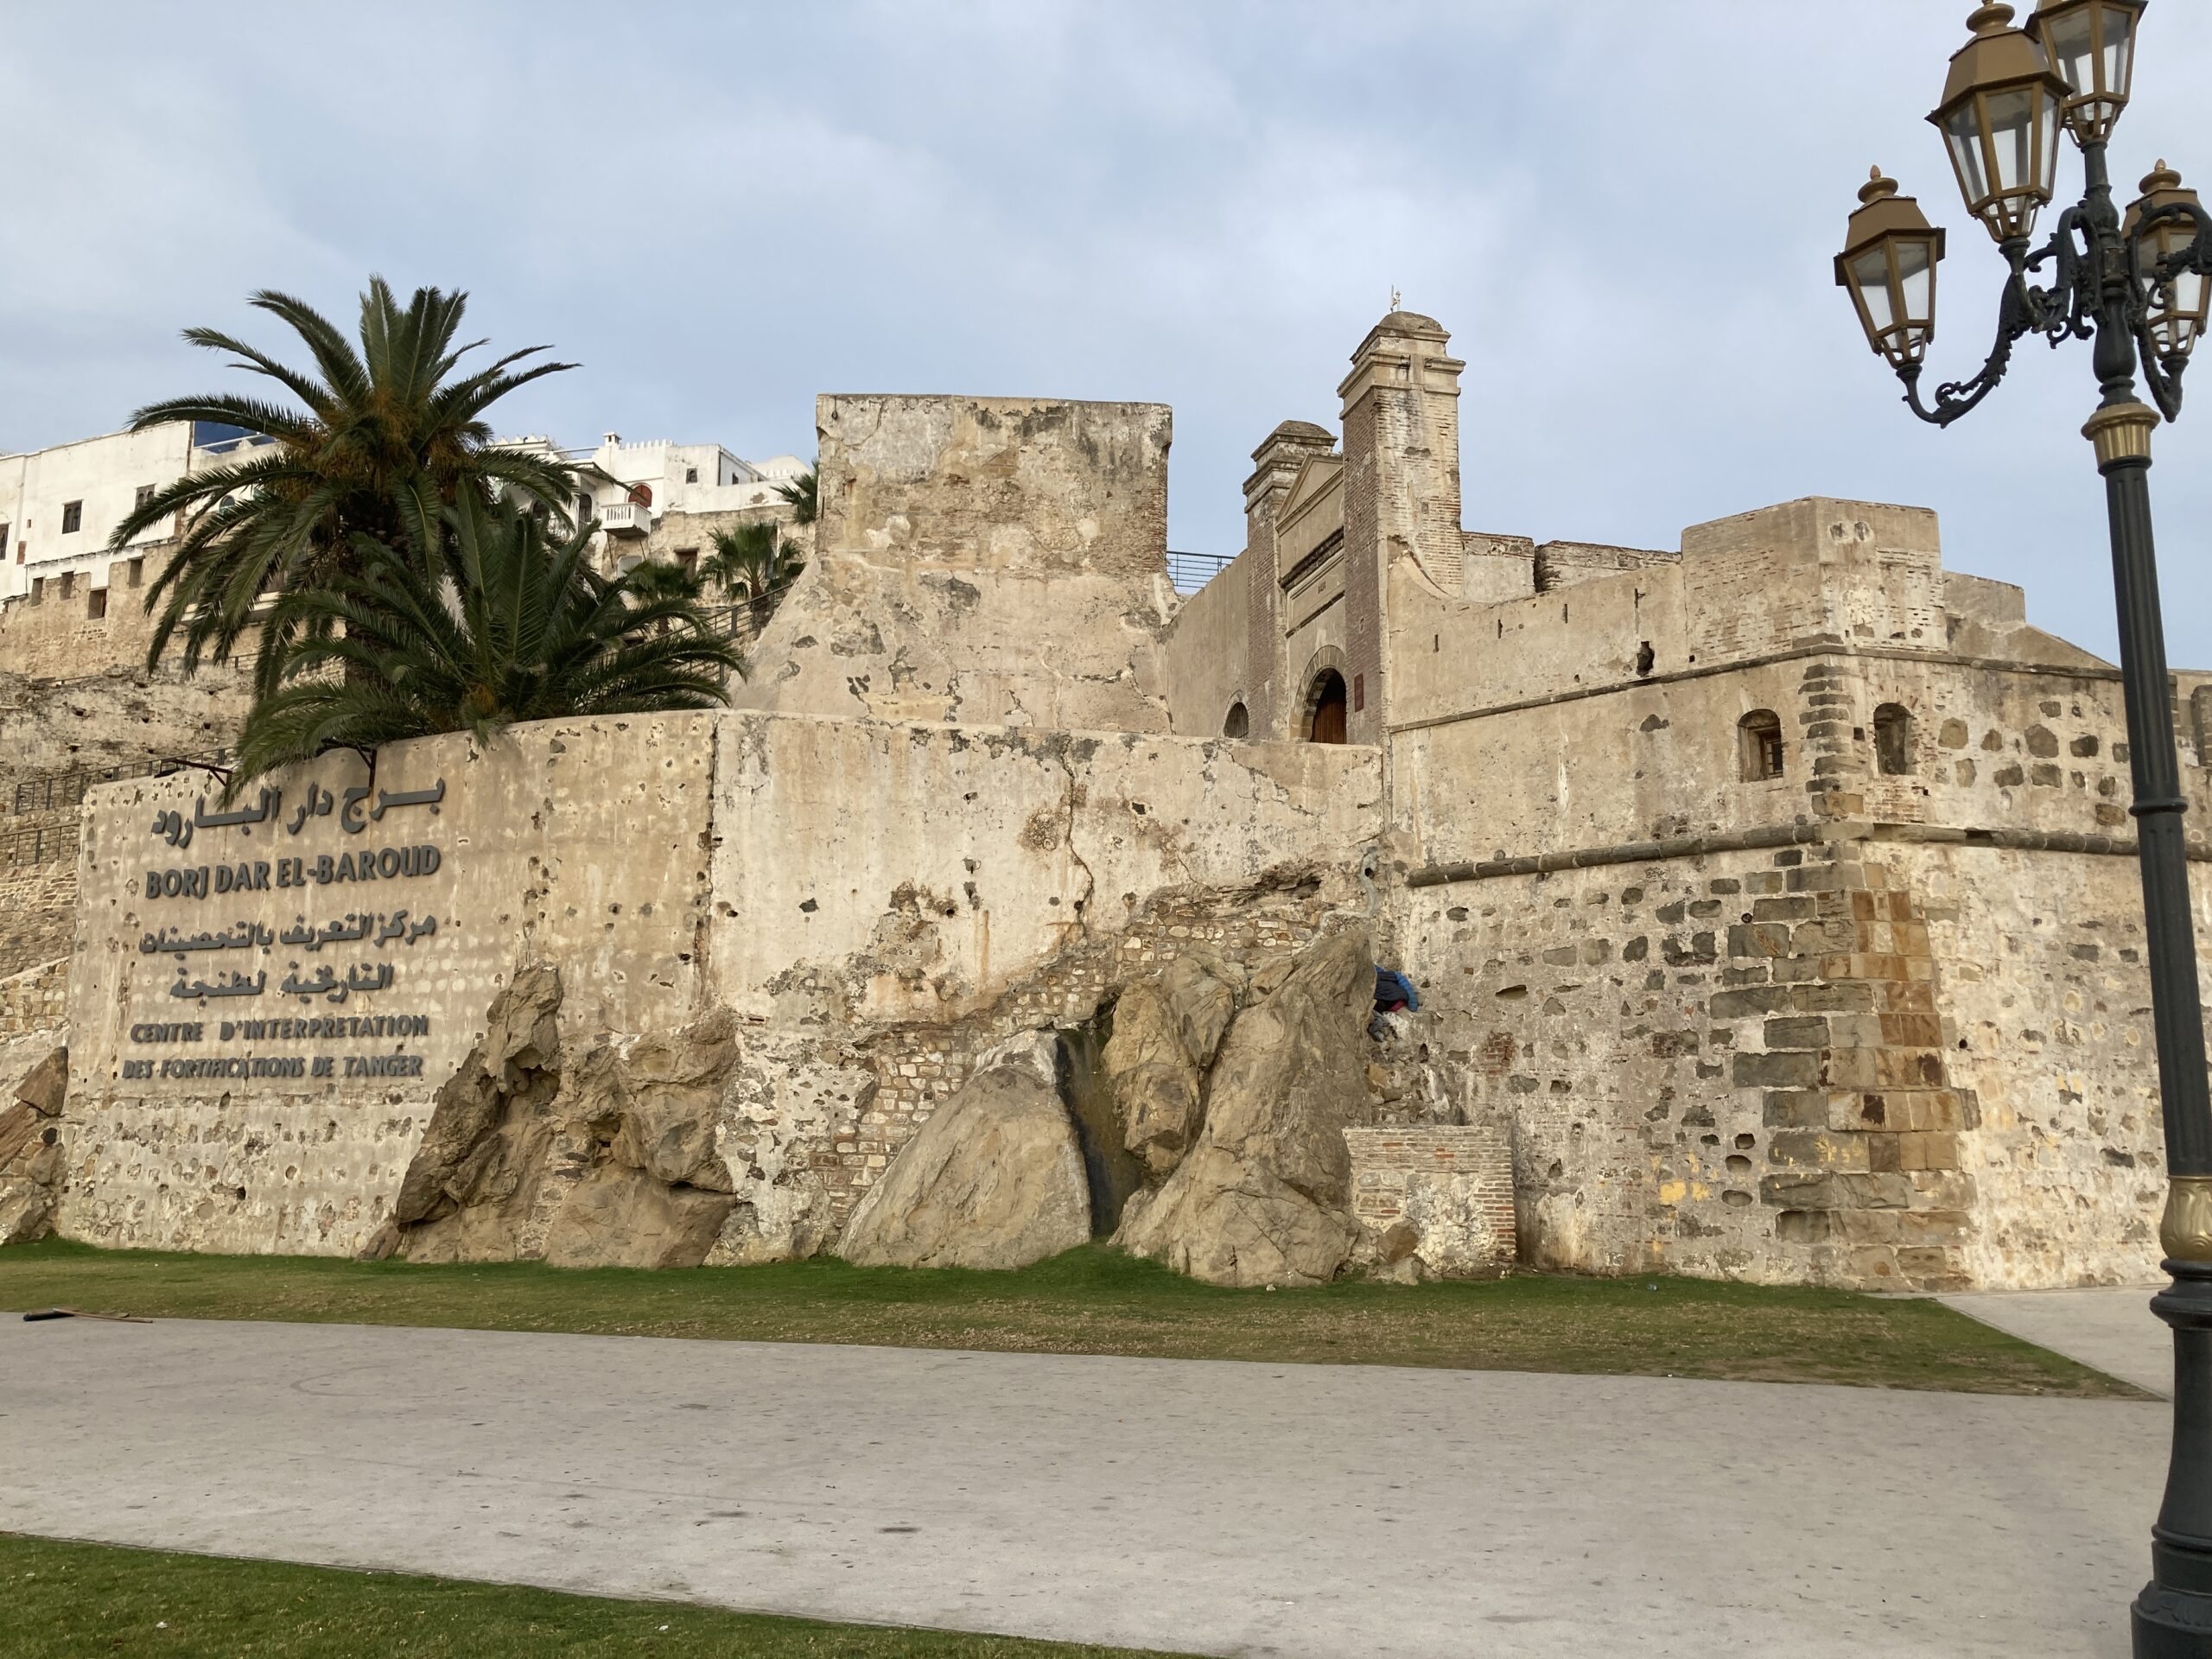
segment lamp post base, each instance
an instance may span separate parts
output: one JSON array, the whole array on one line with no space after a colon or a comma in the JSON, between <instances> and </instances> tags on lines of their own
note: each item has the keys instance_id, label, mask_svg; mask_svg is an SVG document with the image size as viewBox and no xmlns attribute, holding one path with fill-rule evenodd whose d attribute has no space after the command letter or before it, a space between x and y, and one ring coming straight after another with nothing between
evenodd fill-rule
<instances>
[{"instance_id":1,"label":"lamp post base","mask_svg":"<svg viewBox=\"0 0 2212 1659\"><path fill-rule=\"evenodd\" d=\"M2174 1283L2153 1297L2150 1306L2173 1331L2175 1361L2173 1441L2164 1503L2153 1530L2153 1578L2133 1603L2131 1616L2134 1659L2212 1659L2212 1262L2170 1259L2163 1264Z\"/></svg>"},{"instance_id":2,"label":"lamp post base","mask_svg":"<svg viewBox=\"0 0 2212 1659\"><path fill-rule=\"evenodd\" d=\"M2212 1653L2212 1598L2164 1589L2153 1583L2146 1586L2130 1609L2133 1659L2202 1659Z\"/></svg>"}]
</instances>

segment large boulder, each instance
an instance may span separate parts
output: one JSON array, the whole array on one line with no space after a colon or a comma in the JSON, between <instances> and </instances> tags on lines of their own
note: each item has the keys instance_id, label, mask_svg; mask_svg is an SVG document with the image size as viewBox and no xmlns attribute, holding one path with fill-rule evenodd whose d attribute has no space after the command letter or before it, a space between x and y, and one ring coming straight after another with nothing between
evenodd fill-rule
<instances>
[{"instance_id":1,"label":"large boulder","mask_svg":"<svg viewBox=\"0 0 2212 1659\"><path fill-rule=\"evenodd\" d=\"M1203 1111L1203 1075L1235 1013L1237 992L1230 982L1188 955L1160 973L1130 984L1114 1006L1112 1033L1101 1059L1119 1112L1126 1148L1141 1160L1148 1174L1156 1179L1173 1172L1198 1132Z\"/></svg>"},{"instance_id":2,"label":"large boulder","mask_svg":"<svg viewBox=\"0 0 2212 1659\"><path fill-rule=\"evenodd\" d=\"M681 1030L602 1044L578 1065L563 1103L570 1120L585 1127L593 1165L564 1198L546 1231L544 1260L556 1267L692 1268L702 1264L737 1203L730 1168L716 1147L721 1097L740 1060L734 1018L723 1010Z\"/></svg>"},{"instance_id":3,"label":"large boulder","mask_svg":"<svg viewBox=\"0 0 2212 1659\"><path fill-rule=\"evenodd\" d=\"M429 1123L394 1202L391 1229L371 1247L371 1255L397 1249L410 1260L430 1262L509 1260L528 1254L545 1173L561 1127L552 1110L561 1085L558 1013L563 991L557 969L535 964L519 968L487 1010L485 1035L437 1092Z\"/></svg>"},{"instance_id":4,"label":"large boulder","mask_svg":"<svg viewBox=\"0 0 2212 1659\"><path fill-rule=\"evenodd\" d=\"M852 1214L839 1253L856 1265L1007 1269L1022 1267L1083 1244L1090 1237L1090 1203L1084 1164L1075 1128L1058 1090L1056 1044L1051 1033L1036 1033L1011 1050L987 1058L966 1084L923 1124Z\"/></svg>"},{"instance_id":5,"label":"large boulder","mask_svg":"<svg viewBox=\"0 0 2212 1659\"><path fill-rule=\"evenodd\" d=\"M60 1173L61 1158L60 1118L67 1093L68 1058L67 1047L56 1047L35 1066L16 1088L15 1102L0 1110L0 1246L36 1241L49 1233Z\"/></svg>"},{"instance_id":6,"label":"large boulder","mask_svg":"<svg viewBox=\"0 0 2212 1659\"><path fill-rule=\"evenodd\" d=\"M610 1162L593 1170L570 1191L547 1232L544 1259L550 1266L575 1268L607 1267L659 1268L696 1267L704 1261L736 1200L730 1194L661 1182L642 1169Z\"/></svg>"},{"instance_id":7,"label":"large boulder","mask_svg":"<svg viewBox=\"0 0 2212 1659\"><path fill-rule=\"evenodd\" d=\"M1211 1076L1205 1125L1197 1142L1162 1186L1129 1202L1117 1240L1124 1248L1212 1283L1237 1286L1325 1284L1344 1268L1359 1234L1350 1211L1351 1165L1343 1132L1363 1110L1366 1096L1365 1027L1372 1008L1373 963L1366 941L1345 931L1320 940L1303 953L1273 991L1230 1025Z\"/></svg>"}]
</instances>

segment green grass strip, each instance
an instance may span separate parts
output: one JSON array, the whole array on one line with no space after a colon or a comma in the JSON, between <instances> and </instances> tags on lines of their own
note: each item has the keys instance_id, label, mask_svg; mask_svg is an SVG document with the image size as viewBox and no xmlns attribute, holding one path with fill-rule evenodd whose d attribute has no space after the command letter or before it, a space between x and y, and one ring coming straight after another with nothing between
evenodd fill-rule
<instances>
[{"instance_id":1,"label":"green grass strip","mask_svg":"<svg viewBox=\"0 0 2212 1659\"><path fill-rule=\"evenodd\" d=\"M188 1659L585 1659L596 1656L682 1659L1141 1659L1134 1650L1003 1637L854 1625L722 1611L684 1604L617 1600L513 1586L66 1542L0 1534L0 1651L29 1659L144 1652Z\"/></svg>"},{"instance_id":2,"label":"green grass strip","mask_svg":"<svg viewBox=\"0 0 2212 1659\"><path fill-rule=\"evenodd\" d=\"M107 1250L51 1241L0 1251L0 1309L58 1306L152 1317L351 1323L1012 1351L1637 1375L2088 1397L2144 1397L2127 1385L1924 1300L1661 1277L1593 1279L1523 1274L1489 1281L1401 1287L1360 1281L1281 1293L1211 1287L1105 1248L1085 1248L1015 1273L858 1268L830 1258L734 1269L566 1271L528 1262L432 1266L310 1257L235 1256Z\"/></svg>"}]
</instances>

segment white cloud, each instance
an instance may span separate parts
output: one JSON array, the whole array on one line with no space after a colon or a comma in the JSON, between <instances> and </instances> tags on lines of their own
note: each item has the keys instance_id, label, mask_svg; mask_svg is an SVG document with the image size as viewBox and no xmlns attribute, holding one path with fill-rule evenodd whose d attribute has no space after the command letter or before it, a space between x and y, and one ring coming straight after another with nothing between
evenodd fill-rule
<instances>
[{"instance_id":1,"label":"white cloud","mask_svg":"<svg viewBox=\"0 0 2212 1659\"><path fill-rule=\"evenodd\" d=\"M245 326L247 290L287 286L344 314L365 273L469 288L480 330L509 344L545 340L587 366L518 397L512 424L587 439L603 429L721 440L751 454L807 448L816 391L887 388L1143 397L1175 404L1174 544L1233 551L1248 450L1281 417L1332 418L1344 359L1397 288L1452 329L1468 368L1463 423L1468 522L1485 529L1667 545L1687 524L1811 492L1918 501L1940 509L1953 564L2027 584L2035 618L2107 652L2113 639L2101 490L2076 428L2094 398L2085 354L2024 347L2011 384L1969 422L1941 435L1909 419L1830 283L1829 259L1867 163L1879 159L1952 232L1936 373L1970 373L1986 348L2000 267L1981 233L1964 223L1926 111L1969 3L1859 0L1848 9L1757 0L1563 0L1511 6L1004 3L741 6L73 7L16 16L0 50L0 97L19 136L0 271L0 446L32 447L114 426L137 404L209 381L215 365L175 340L188 322ZM2164 153L2192 175L2212 166L2212 133L2195 92L2212 69L2212 12L2167 5L2150 13L2141 94L2120 130L2123 185ZM2209 440L2188 420L2159 437L2158 494L2175 659L2212 666L2212 579L2196 552Z\"/></svg>"}]
</instances>

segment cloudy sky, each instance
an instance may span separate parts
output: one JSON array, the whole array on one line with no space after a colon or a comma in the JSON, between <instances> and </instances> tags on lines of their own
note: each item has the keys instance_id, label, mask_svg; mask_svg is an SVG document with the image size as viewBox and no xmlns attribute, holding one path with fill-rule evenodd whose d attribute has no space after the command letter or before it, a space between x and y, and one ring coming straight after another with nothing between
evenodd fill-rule
<instances>
[{"instance_id":1,"label":"cloudy sky","mask_svg":"<svg viewBox=\"0 0 2212 1659\"><path fill-rule=\"evenodd\" d=\"M2032 619L2109 655L2114 639L2101 486L2078 427L2095 399L2085 349L2024 348L2011 382L1971 420L1942 435L1909 418L1833 285L1830 262L1866 166L1878 161L1950 229L1936 372L1967 374L1987 348L2001 267L1984 233L1967 225L1926 113L1970 0L1463 0L1446 4L1054 3L517 4L143 6L0 0L0 97L10 137L0 306L0 452L115 429L139 403L222 383L219 365L176 339L191 322L274 335L241 302L266 285L346 315L366 273L468 289L473 321L500 346L547 341L583 366L515 398L505 429L721 442L743 455L810 451L818 391L962 391L1166 401L1175 408L1171 543L1233 553L1249 449L1282 417L1336 421L1335 384L1394 289L1450 328L1465 360L1462 461L1469 528L1669 547L1687 524L1814 492L1939 508L1949 565L2025 584ZM2152 7L2138 99L2120 128L2114 173L2129 184L2159 156L2212 177L2212 4ZM2212 404L2158 440L2157 491L2173 658L2212 668Z\"/></svg>"}]
</instances>

